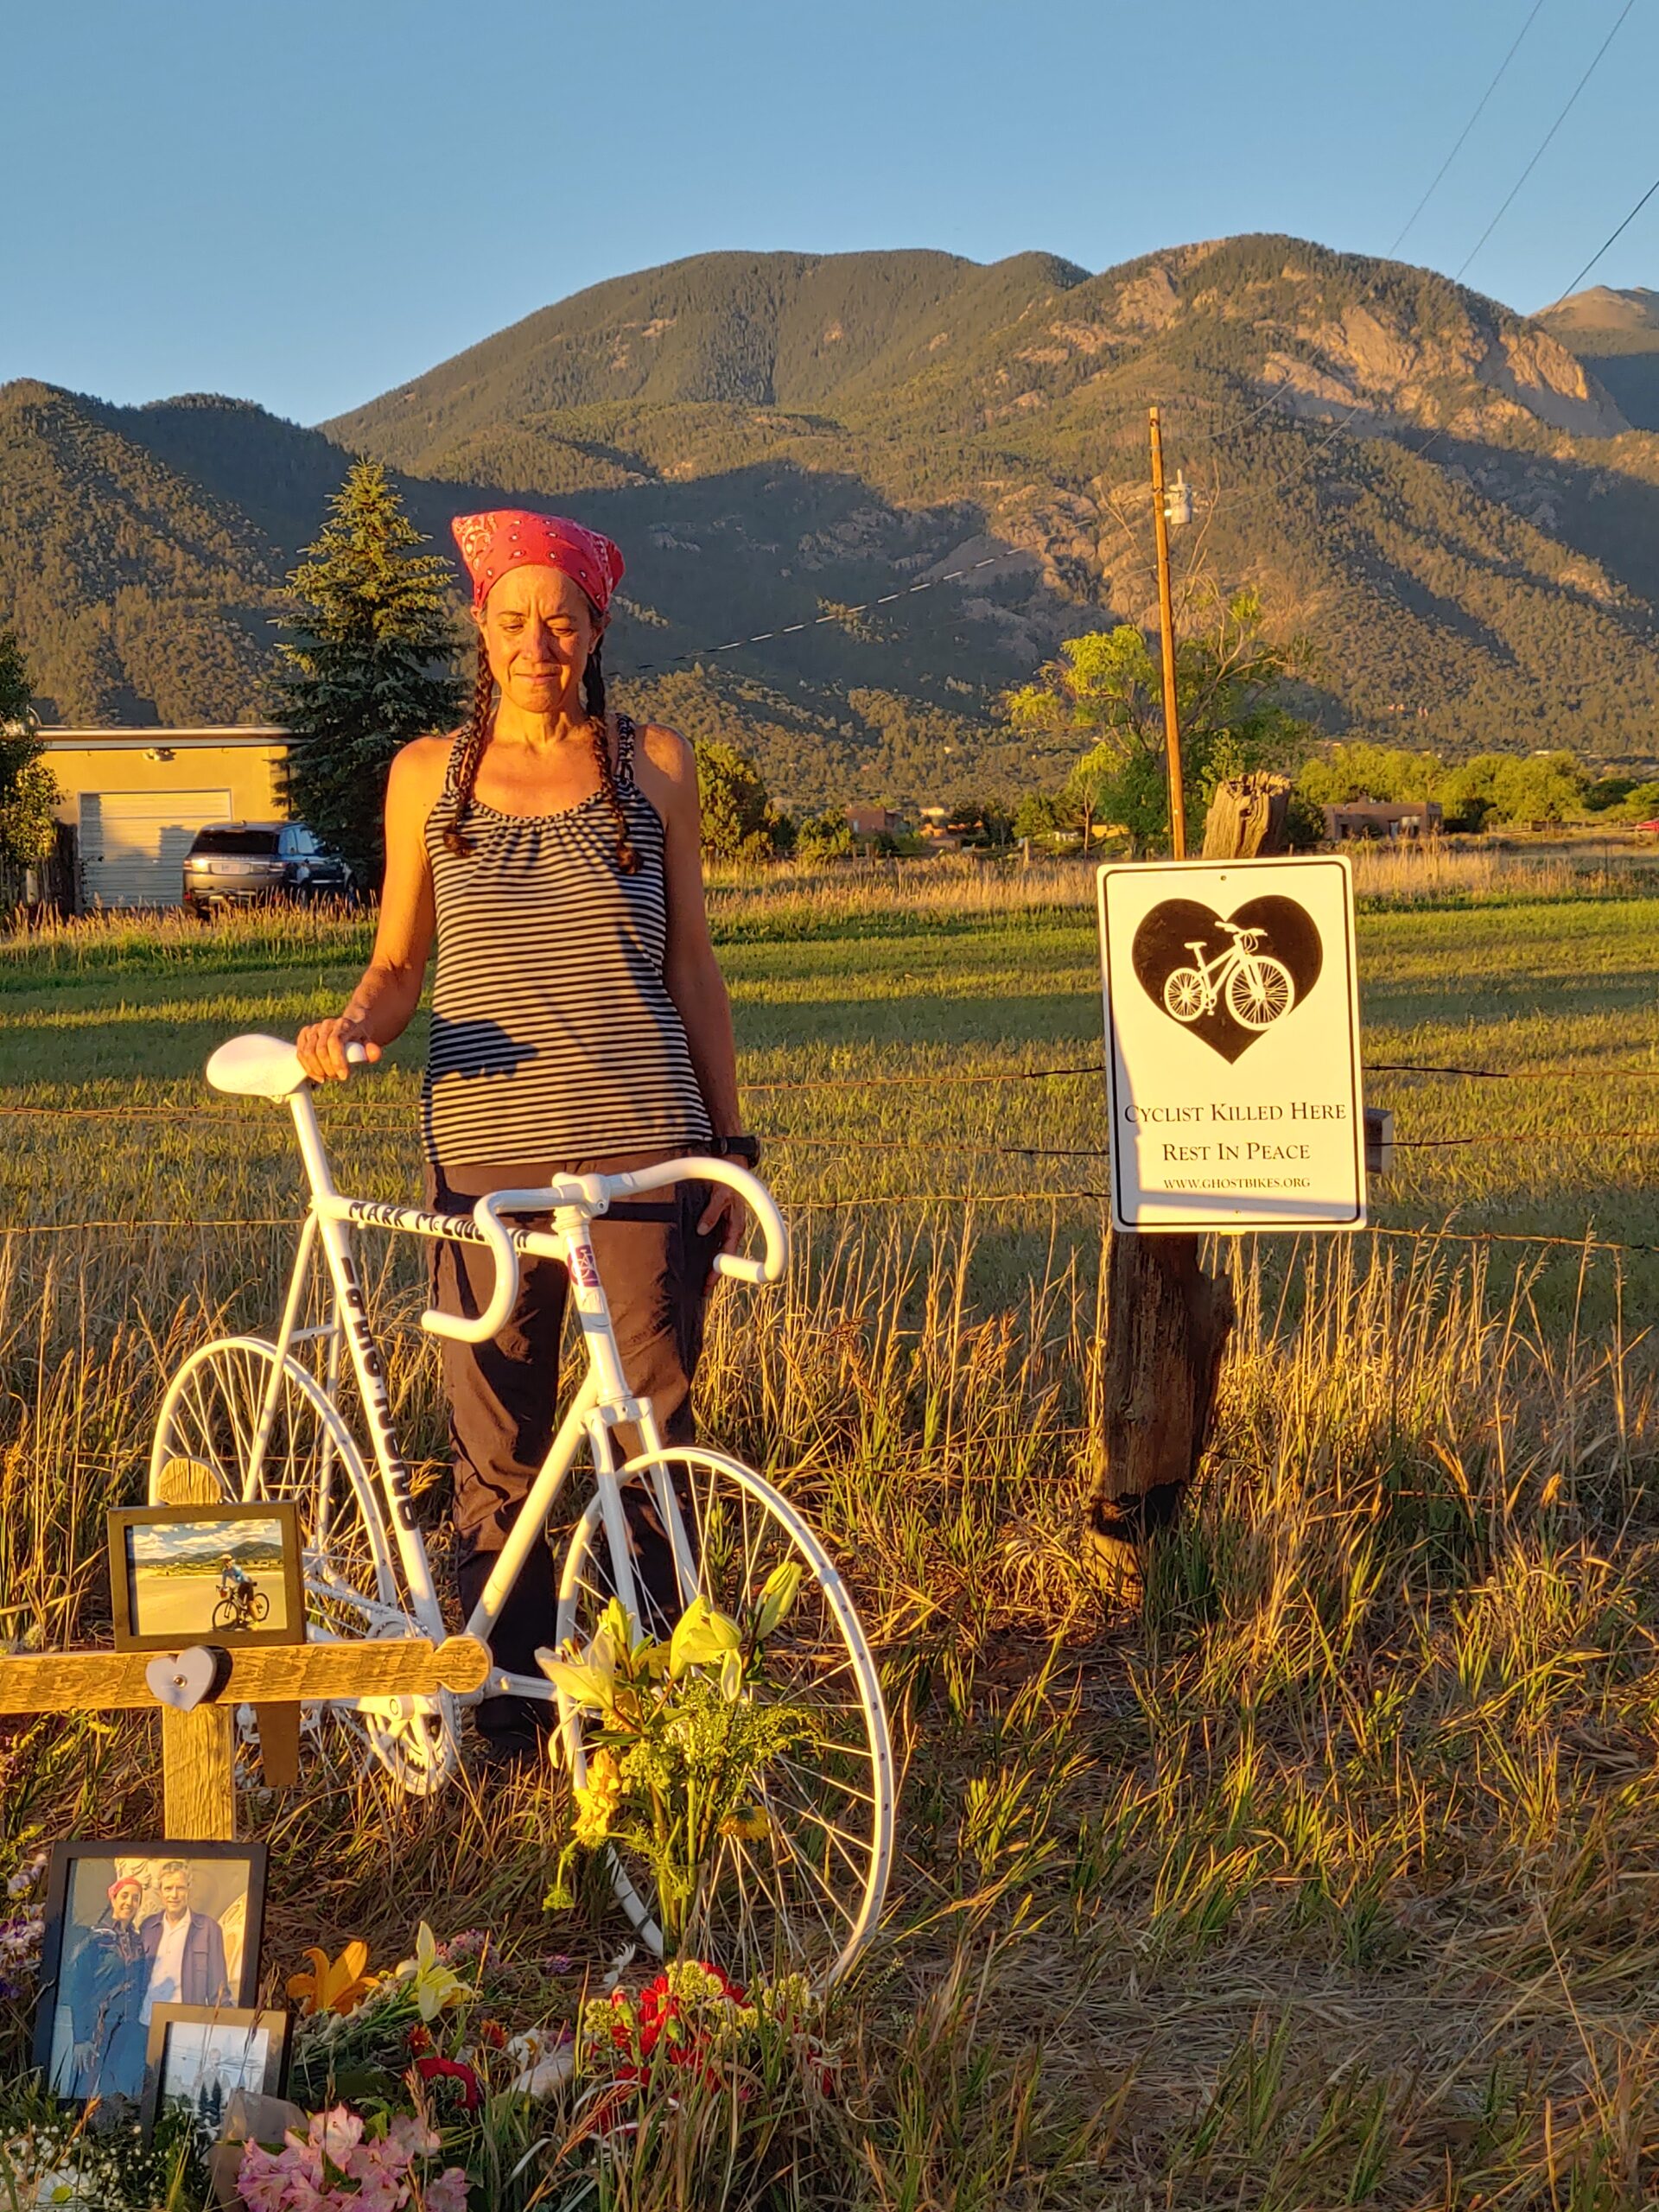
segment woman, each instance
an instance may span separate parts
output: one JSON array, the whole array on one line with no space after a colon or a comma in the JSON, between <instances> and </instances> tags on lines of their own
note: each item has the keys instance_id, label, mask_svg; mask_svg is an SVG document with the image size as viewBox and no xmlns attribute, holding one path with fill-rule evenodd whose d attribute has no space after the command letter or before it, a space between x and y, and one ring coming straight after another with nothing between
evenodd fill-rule
<instances>
[{"instance_id":1,"label":"woman","mask_svg":"<svg viewBox=\"0 0 1659 2212\"><path fill-rule=\"evenodd\" d=\"M372 960L341 1014L302 1032L299 1055L314 1080L344 1079L353 1041L376 1059L414 1016L435 932L437 967L423 1107L429 1205L461 1212L495 1189L542 1185L558 1173L621 1170L693 1151L755 1158L741 1129L730 1007L709 934L702 891L696 762L674 731L607 715L600 647L624 561L612 541L566 519L512 511L459 518L452 526L472 582L479 655L472 717L461 731L409 744L393 761L385 804L385 880ZM517 1311L493 1344L442 1346L454 1453L457 1577L462 1605L469 1613L551 1440L566 1278L557 1262L527 1262ZM618 1205L593 1228L630 1388L651 1399L667 1441L692 1440L690 1395L713 1259L741 1236L741 1205L720 1186L683 1185L654 1201ZM555 1592L551 1555L536 1546L496 1626L492 1648L505 1669L533 1675L535 1647L550 1640ZM480 1247L436 1245L437 1300L448 1311L477 1313L488 1300L493 1262ZM496 1755L513 1759L537 1750L545 1707L495 1697L478 1708L479 1727Z\"/></svg>"},{"instance_id":2,"label":"woman","mask_svg":"<svg viewBox=\"0 0 1659 2212\"><path fill-rule=\"evenodd\" d=\"M137 1876L127 1875L109 1885L106 1908L80 1945L70 1970L66 1994L74 2037L73 2096L83 2099L119 2096L137 2101L143 2091L147 2037L140 2018L150 1968L137 1922L144 1886Z\"/></svg>"}]
</instances>

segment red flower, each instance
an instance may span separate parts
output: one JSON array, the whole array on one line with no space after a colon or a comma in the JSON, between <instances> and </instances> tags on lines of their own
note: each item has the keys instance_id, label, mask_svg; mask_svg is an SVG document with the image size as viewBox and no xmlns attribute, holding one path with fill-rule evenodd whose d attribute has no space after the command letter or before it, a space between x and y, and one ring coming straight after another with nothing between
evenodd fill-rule
<instances>
[{"instance_id":1,"label":"red flower","mask_svg":"<svg viewBox=\"0 0 1659 2212\"><path fill-rule=\"evenodd\" d=\"M505 2049L507 2040L505 2030L499 2022L493 2019L486 2019L479 2024L476 2032L480 2042L490 2049L499 2050Z\"/></svg>"},{"instance_id":2,"label":"red flower","mask_svg":"<svg viewBox=\"0 0 1659 2212\"><path fill-rule=\"evenodd\" d=\"M430 2082L441 2078L453 2080L461 2084L460 2094L462 2108L468 2112L474 2110L481 2101L481 2088L476 2072L466 2063L433 2055L418 2058L415 2070L423 2082Z\"/></svg>"},{"instance_id":3,"label":"red flower","mask_svg":"<svg viewBox=\"0 0 1659 2212\"><path fill-rule=\"evenodd\" d=\"M406 2040L406 2046L410 2054L416 2056L430 2050L433 2044L433 2038L425 2025L417 2022L410 2028Z\"/></svg>"}]
</instances>

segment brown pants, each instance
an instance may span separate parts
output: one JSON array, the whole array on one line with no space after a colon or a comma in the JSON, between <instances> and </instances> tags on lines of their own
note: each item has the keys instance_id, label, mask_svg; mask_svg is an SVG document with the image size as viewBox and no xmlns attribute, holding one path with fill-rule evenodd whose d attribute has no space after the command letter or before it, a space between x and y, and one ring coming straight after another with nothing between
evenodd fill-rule
<instances>
[{"instance_id":1,"label":"brown pants","mask_svg":"<svg viewBox=\"0 0 1659 2212\"><path fill-rule=\"evenodd\" d=\"M524 1259L518 1304L500 1335L482 1345L442 1340L442 1376L450 1410L457 1582L462 1608L470 1613L552 1442L568 1277L562 1262ZM595 1256L611 1309L624 1373L634 1395L650 1398L664 1441L690 1444L695 1435L690 1390L701 1349L708 1279L719 1238L699 1235L696 1225L709 1201L709 1185L687 1182L647 1198L620 1203L591 1224ZM544 1541L532 1548L492 1633L494 1658L507 1671L534 1675L536 1648L554 1640L556 1587L553 1558ZM499 1190L541 1186L559 1173L615 1171L640 1159L621 1158L428 1166L428 1203L435 1211L469 1213L476 1198ZM433 1246L435 1300L441 1310L475 1317L486 1305L493 1281L493 1257L481 1246L438 1243ZM479 1726L486 1736L515 1736L547 1716L524 1700L489 1699L478 1709ZM631 1485L627 1499L631 1528L647 1577L665 1542L646 1496ZM620 1459L640 1448L633 1428L613 1433ZM546 1222L518 1216L519 1225L545 1227Z\"/></svg>"}]
</instances>

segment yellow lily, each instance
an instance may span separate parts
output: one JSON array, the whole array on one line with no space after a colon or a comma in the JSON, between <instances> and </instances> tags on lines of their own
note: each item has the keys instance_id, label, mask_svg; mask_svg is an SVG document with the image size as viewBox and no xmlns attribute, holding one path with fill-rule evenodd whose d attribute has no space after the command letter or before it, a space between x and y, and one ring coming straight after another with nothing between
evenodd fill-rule
<instances>
[{"instance_id":1,"label":"yellow lily","mask_svg":"<svg viewBox=\"0 0 1659 2212\"><path fill-rule=\"evenodd\" d=\"M669 1673L673 1680L680 1680L689 1667L717 1664L741 1649L741 1637L735 1623L713 1609L700 1594L694 1599L674 1628L670 1647Z\"/></svg>"},{"instance_id":2,"label":"yellow lily","mask_svg":"<svg viewBox=\"0 0 1659 2212\"><path fill-rule=\"evenodd\" d=\"M358 1938L346 1943L338 1959L331 1961L325 1949L313 1947L304 1954L312 1963L312 1971L290 1976L286 1984L287 1994L300 2002L302 2015L330 2012L344 2017L354 2011L374 1986L374 1978L365 1974L369 1955L367 1944Z\"/></svg>"},{"instance_id":3,"label":"yellow lily","mask_svg":"<svg viewBox=\"0 0 1659 2212\"><path fill-rule=\"evenodd\" d=\"M422 2021L430 2024L445 2007L465 2001L474 1993L468 1983L438 1959L436 1941L429 1925L423 1920L418 1926L415 1958L400 1962L397 1979L410 1980Z\"/></svg>"}]
</instances>

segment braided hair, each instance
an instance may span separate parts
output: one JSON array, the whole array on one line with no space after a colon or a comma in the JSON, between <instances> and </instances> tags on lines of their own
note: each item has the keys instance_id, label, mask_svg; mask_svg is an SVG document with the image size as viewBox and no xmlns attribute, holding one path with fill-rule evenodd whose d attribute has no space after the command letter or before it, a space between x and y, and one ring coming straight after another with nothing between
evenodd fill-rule
<instances>
[{"instance_id":1,"label":"braided hair","mask_svg":"<svg viewBox=\"0 0 1659 2212\"><path fill-rule=\"evenodd\" d=\"M478 771L491 734L494 689L484 634L479 632L475 679L470 718L462 738L454 774L455 803L453 818L442 835L446 849L457 857L469 857L475 848L462 827L474 801ZM593 752L601 789L614 825L616 862L623 874L637 873L640 861L631 840L610 749L600 638L596 636L583 673L583 704L593 727Z\"/></svg>"}]
</instances>

